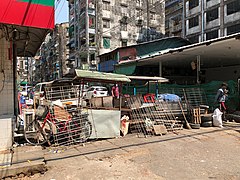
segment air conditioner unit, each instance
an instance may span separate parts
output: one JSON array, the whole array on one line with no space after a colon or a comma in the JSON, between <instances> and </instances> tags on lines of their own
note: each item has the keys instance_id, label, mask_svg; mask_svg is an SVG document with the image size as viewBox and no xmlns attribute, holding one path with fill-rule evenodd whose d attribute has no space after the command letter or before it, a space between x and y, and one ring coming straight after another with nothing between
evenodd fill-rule
<instances>
[{"instance_id":1,"label":"air conditioner unit","mask_svg":"<svg viewBox=\"0 0 240 180\"><path fill-rule=\"evenodd\" d=\"M24 123L24 127L26 127L26 125L30 123L30 122L34 120L35 116L35 114L34 110L30 109L27 109L23 111L23 117Z\"/></svg>"}]
</instances>

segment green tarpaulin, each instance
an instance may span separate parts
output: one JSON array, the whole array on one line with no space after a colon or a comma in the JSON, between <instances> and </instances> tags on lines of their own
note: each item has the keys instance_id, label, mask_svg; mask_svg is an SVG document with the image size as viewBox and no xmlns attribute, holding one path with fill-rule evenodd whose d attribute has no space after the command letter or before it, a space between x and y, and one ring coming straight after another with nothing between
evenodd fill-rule
<instances>
[{"instance_id":1,"label":"green tarpaulin","mask_svg":"<svg viewBox=\"0 0 240 180\"><path fill-rule=\"evenodd\" d=\"M134 62L130 64L131 63L129 63L125 65L123 64L115 66L115 68L114 72L118 74L122 74L129 75L135 74L134 73L136 69L136 62Z\"/></svg>"}]
</instances>

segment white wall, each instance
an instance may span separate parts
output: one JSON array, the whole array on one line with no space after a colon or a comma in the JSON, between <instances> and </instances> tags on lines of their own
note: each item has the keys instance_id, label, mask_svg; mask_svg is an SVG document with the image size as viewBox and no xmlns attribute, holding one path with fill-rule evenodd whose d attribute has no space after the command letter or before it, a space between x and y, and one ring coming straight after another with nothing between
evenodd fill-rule
<instances>
[{"instance_id":1,"label":"white wall","mask_svg":"<svg viewBox=\"0 0 240 180\"><path fill-rule=\"evenodd\" d=\"M14 101L13 94L14 96L13 79L13 65L12 60L13 59L9 60L9 54L8 52L10 47L10 43L8 42L3 38L1 38L0 41L0 116L3 115L13 115L14 113Z\"/></svg>"},{"instance_id":2,"label":"white wall","mask_svg":"<svg viewBox=\"0 0 240 180\"><path fill-rule=\"evenodd\" d=\"M12 59L13 58L9 57L10 43L5 40L5 38L0 38L0 150L10 148L12 145L12 122L14 115L14 97L13 78L13 66ZM1 32L0 30L0 34L1 36Z\"/></svg>"}]
</instances>

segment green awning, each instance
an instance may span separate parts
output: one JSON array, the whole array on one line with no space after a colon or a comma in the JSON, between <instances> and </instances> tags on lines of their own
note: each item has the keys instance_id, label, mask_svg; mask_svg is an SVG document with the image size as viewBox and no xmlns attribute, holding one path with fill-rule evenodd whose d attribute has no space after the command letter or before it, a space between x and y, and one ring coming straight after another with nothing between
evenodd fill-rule
<instances>
[{"instance_id":1,"label":"green awning","mask_svg":"<svg viewBox=\"0 0 240 180\"><path fill-rule=\"evenodd\" d=\"M136 69L136 67L137 63L135 62L132 63L122 64L115 65L115 69L114 72L118 74L131 75L133 75Z\"/></svg>"},{"instance_id":2,"label":"green awning","mask_svg":"<svg viewBox=\"0 0 240 180\"><path fill-rule=\"evenodd\" d=\"M146 56L148 56L156 53L163 50L169 49L176 48L188 45L192 44L191 43L185 39L178 37L170 37L172 38L167 38L159 40L154 41L150 43L148 43L140 44L135 47L137 51L137 56L141 57L142 58Z\"/></svg>"},{"instance_id":3,"label":"green awning","mask_svg":"<svg viewBox=\"0 0 240 180\"><path fill-rule=\"evenodd\" d=\"M85 70L75 69L76 75L75 79L81 79L91 81L99 81L116 82L131 82L131 80L125 75L121 74L107 73L95 71L89 71Z\"/></svg>"}]
</instances>

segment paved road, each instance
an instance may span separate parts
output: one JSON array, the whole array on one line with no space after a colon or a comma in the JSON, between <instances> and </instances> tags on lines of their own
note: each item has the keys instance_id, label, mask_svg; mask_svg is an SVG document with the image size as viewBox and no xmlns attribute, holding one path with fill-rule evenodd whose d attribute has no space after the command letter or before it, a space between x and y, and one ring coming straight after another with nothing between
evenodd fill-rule
<instances>
[{"instance_id":1,"label":"paved road","mask_svg":"<svg viewBox=\"0 0 240 180\"><path fill-rule=\"evenodd\" d=\"M167 179L171 180L214 179L223 179L234 180L240 179L240 124L231 124L222 129L213 127L209 128L202 128L198 130L183 130L176 133L172 133L162 136L157 136L145 138L139 138L132 134L128 135L123 138L112 139L92 142L88 143L84 146L74 146L60 153L54 153L49 150L45 150L45 159L47 163L48 170L44 175L37 174L30 178L33 179L48 180L53 179L57 180L70 179L80 179L87 180L104 179L108 180L121 179Z\"/></svg>"}]
</instances>

